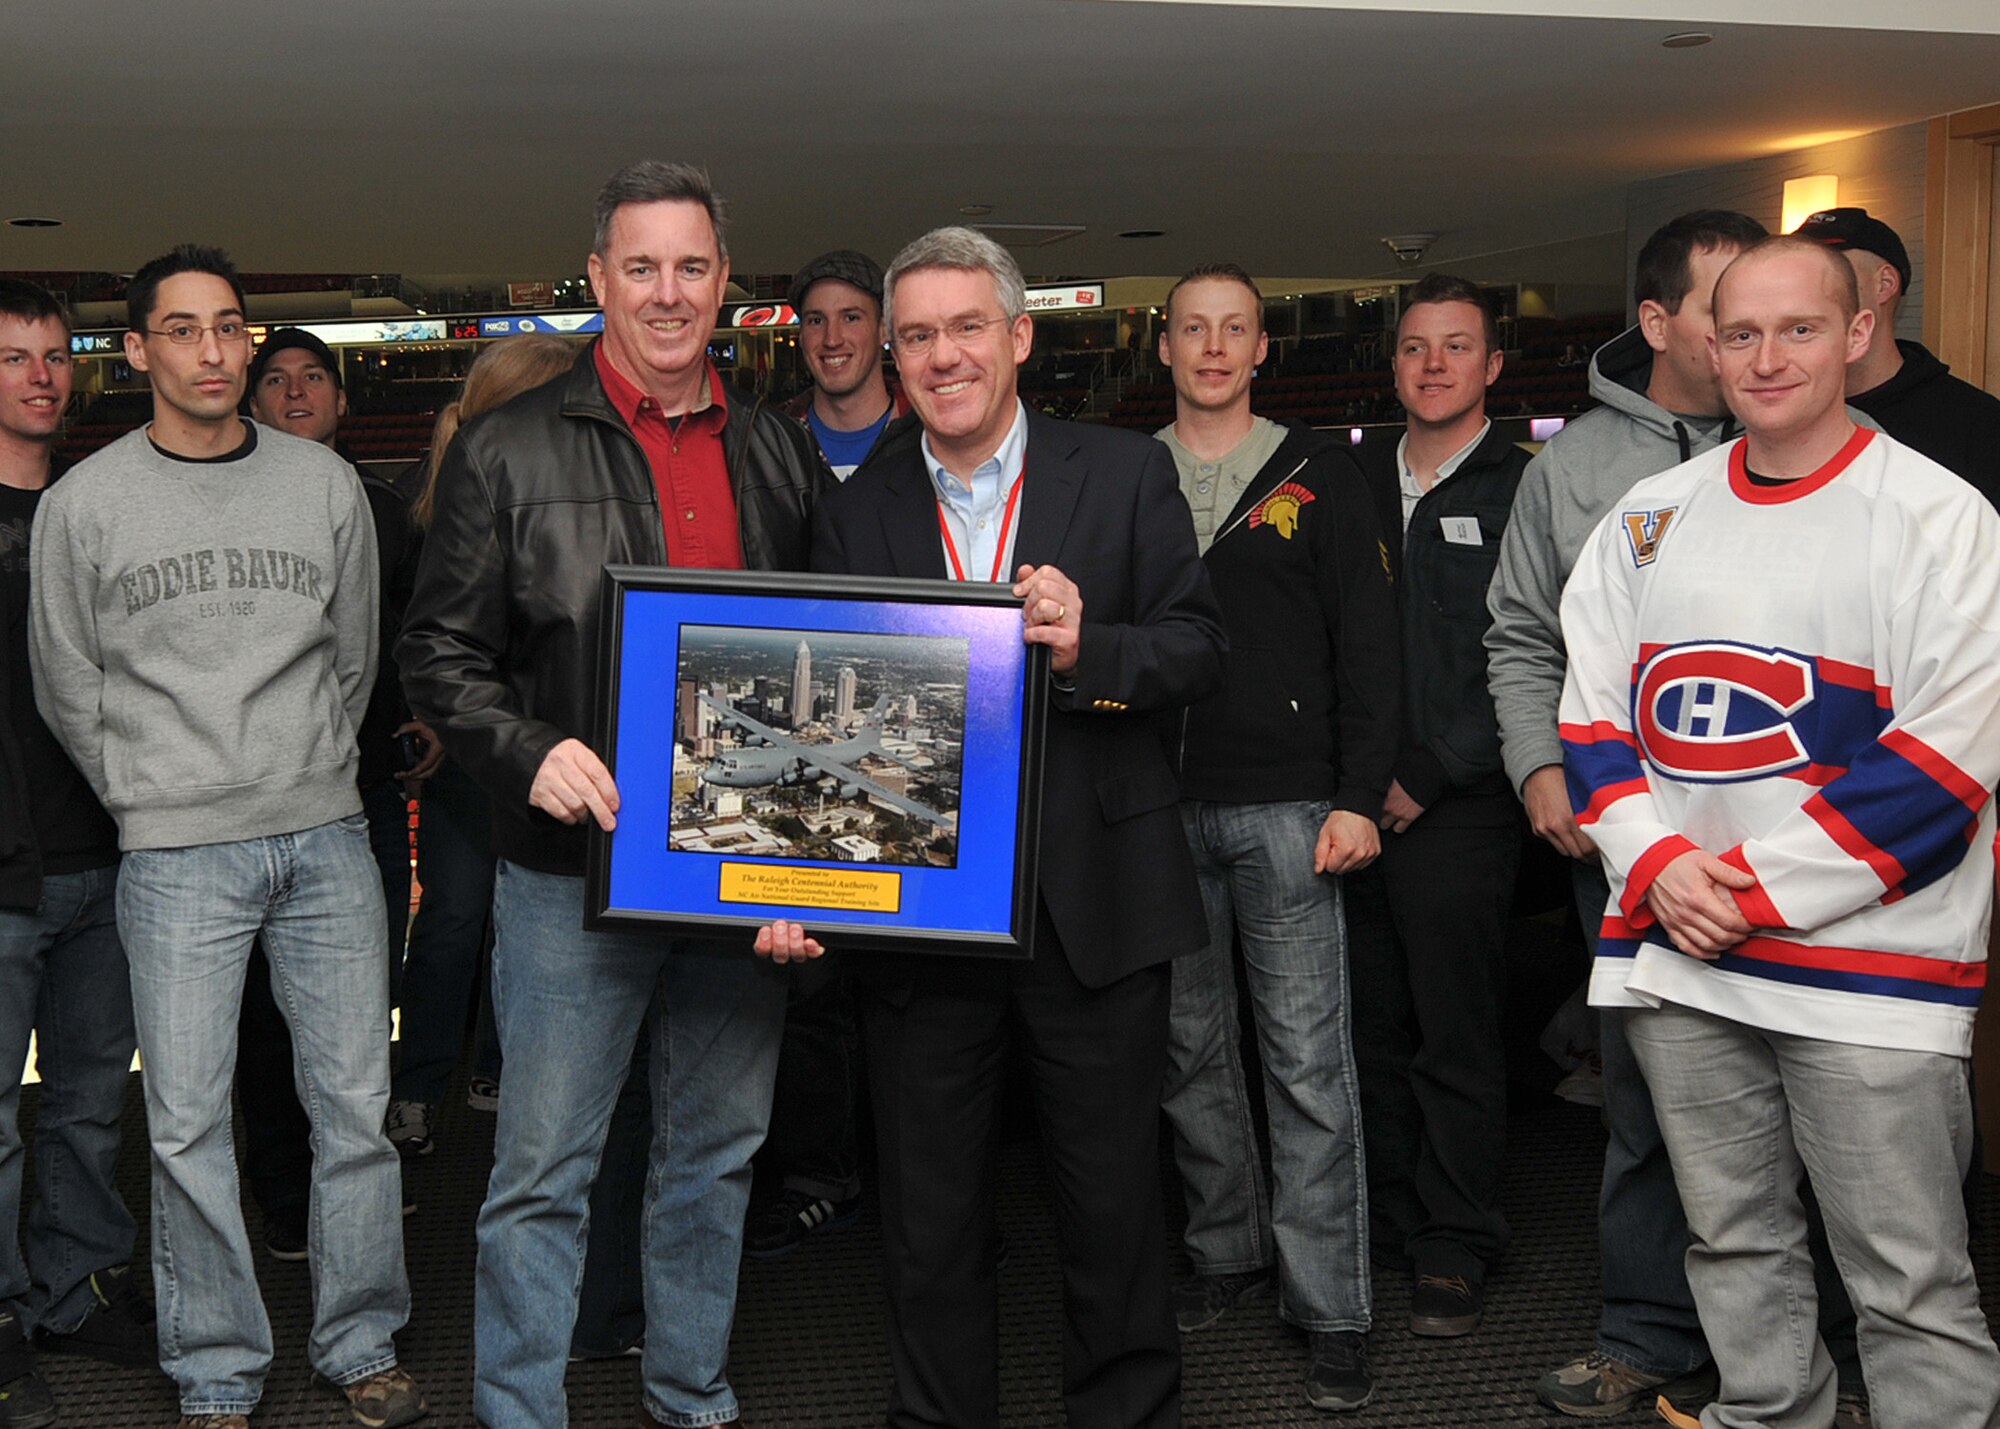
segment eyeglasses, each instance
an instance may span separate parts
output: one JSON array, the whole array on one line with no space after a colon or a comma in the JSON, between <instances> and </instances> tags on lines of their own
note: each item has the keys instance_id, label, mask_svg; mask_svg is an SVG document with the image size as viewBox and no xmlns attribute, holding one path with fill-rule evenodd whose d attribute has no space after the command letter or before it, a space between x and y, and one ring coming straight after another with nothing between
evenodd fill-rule
<instances>
[{"instance_id":1,"label":"eyeglasses","mask_svg":"<svg viewBox=\"0 0 2000 1429\"><path fill-rule=\"evenodd\" d=\"M928 355L940 335L947 337L955 346L964 347L976 342L987 329L997 324L1008 323L1005 315L986 318L958 318L938 328L916 328L900 330L892 336L892 344L902 356L918 358Z\"/></svg>"},{"instance_id":2,"label":"eyeglasses","mask_svg":"<svg viewBox=\"0 0 2000 1429\"><path fill-rule=\"evenodd\" d=\"M146 329L150 334L163 337L175 345L190 346L200 342L204 334L212 332L220 343L232 343L247 340L250 335L249 325L243 319L226 319L215 324L205 326L190 322L175 322L162 329Z\"/></svg>"}]
</instances>

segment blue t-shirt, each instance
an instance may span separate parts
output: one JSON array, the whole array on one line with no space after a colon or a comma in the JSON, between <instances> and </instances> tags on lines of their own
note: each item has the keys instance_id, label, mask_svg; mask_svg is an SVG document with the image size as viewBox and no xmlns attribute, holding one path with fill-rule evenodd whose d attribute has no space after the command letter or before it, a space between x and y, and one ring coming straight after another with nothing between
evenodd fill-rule
<instances>
[{"instance_id":1,"label":"blue t-shirt","mask_svg":"<svg viewBox=\"0 0 2000 1429\"><path fill-rule=\"evenodd\" d=\"M816 408L808 408L807 421L811 432L837 478L844 482L866 458L893 415L894 407L892 402L879 419L866 427L853 431L841 431L825 425L819 417Z\"/></svg>"}]
</instances>

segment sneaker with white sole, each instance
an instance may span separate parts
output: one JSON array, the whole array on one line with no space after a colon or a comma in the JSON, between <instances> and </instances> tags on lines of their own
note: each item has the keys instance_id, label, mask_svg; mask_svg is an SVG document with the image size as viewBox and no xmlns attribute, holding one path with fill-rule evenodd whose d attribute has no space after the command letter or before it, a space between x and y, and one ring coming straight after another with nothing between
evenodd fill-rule
<instances>
[{"instance_id":1,"label":"sneaker with white sole","mask_svg":"<svg viewBox=\"0 0 2000 1429\"><path fill-rule=\"evenodd\" d=\"M406 1158L429 1156L434 1149L431 1133L432 1108L429 1103L413 1100L397 1100L390 1103L385 1126L386 1135L402 1156Z\"/></svg>"}]
</instances>

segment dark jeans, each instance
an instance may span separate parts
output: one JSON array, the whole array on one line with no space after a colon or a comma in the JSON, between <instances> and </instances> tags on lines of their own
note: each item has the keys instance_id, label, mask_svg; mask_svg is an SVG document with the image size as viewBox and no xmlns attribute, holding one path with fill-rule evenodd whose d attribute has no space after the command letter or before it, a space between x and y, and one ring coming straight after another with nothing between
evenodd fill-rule
<instances>
[{"instance_id":1,"label":"dark jeans","mask_svg":"<svg viewBox=\"0 0 2000 1429\"><path fill-rule=\"evenodd\" d=\"M861 1191L855 1124L861 1056L854 998L844 963L835 958L796 967L792 975L769 1132L757 1159L759 1178L767 1185L843 1202Z\"/></svg>"},{"instance_id":2,"label":"dark jeans","mask_svg":"<svg viewBox=\"0 0 2000 1429\"><path fill-rule=\"evenodd\" d=\"M1505 985L1505 934L1523 837L1511 795L1504 804L1472 811L1446 800L1400 835L1384 835L1382 856L1373 867L1346 878L1355 1047L1359 1066L1373 1244L1379 1259L1412 1261L1425 1272L1479 1279L1509 1241L1499 1198L1506 1129L1506 1063L1500 1027ZM1459 822L1470 812L1496 815L1488 822Z\"/></svg>"},{"instance_id":3,"label":"dark jeans","mask_svg":"<svg viewBox=\"0 0 2000 1429\"><path fill-rule=\"evenodd\" d=\"M417 856L421 903L411 928L402 991L401 1051L391 1098L437 1104L457 1062L473 1007L479 1007L479 1031L474 1060L474 1075L499 1079L500 1059L490 1011L489 935L494 876L490 807L486 796L449 758L426 784L422 796Z\"/></svg>"},{"instance_id":4,"label":"dark jeans","mask_svg":"<svg viewBox=\"0 0 2000 1429\"><path fill-rule=\"evenodd\" d=\"M267 1221L277 1215L305 1216L312 1165L309 1121L294 1088L292 1039L272 994L270 971L260 939L253 947L246 970L241 1002L236 1063L236 1087L244 1121L243 1176ZM395 1006L410 899L410 875L407 807L400 784L392 779L362 791L371 849L381 875L388 931L390 1005Z\"/></svg>"},{"instance_id":5,"label":"dark jeans","mask_svg":"<svg viewBox=\"0 0 2000 1429\"><path fill-rule=\"evenodd\" d=\"M642 1269L642 1215L653 1133L652 1104L649 1086L649 1037L638 1037L630 1069L614 1105L599 1169L589 1196L589 1228L575 1325L572 1334L572 1354L600 1357L615 1355L642 1339L646 1323Z\"/></svg>"},{"instance_id":6,"label":"dark jeans","mask_svg":"<svg viewBox=\"0 0 2000 1429\"><path fill-rule=\"evenodd\" d=\"M76 1329L97 1303L89 1281L94 1273L130 1263L136 1225L115 1184L123 1106L135 1040L128 967L115 922L117 864L107 867L45 877L37 909L0 909L0 1127L0 1309L13 1309L25 1335L39 1327L66 1334ZM31 1034L36 1037L41 1088L34 1148L36 1194L20 1226L27 1155L18 1122L22 1079Z\"/></svg>"}]
</instances>

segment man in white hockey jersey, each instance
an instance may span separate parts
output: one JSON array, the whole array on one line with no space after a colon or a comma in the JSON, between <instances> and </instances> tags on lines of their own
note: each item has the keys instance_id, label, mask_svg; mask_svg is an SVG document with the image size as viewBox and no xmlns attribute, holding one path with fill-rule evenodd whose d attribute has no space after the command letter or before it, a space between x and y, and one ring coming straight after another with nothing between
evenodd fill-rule
<instances>
[{"instance_id":1,"label":"man in white hockey jersey","mask_svg":"<svg viewBox=\"0 0 2000 1429\"><path fill-rule=\"evenodd\" d=\"M1984 1429L2000 1422L2000 1360L1979 1307L1958 1186L1971 1153L1969 1065L1972 1019L1982 991L1994 865L1993 785L2000 774L2000 519L1974 489L1907 447L1851 423L1842 402L1845 368L1866 353L1873 325L1841 256L1790 237L1748 247L1717 283L1712 357L1745 437L1636 485L1593 535L1561 602L1570 665L1560 713L1571 801L1608 867L1612 900L1592 977L1592 1003L1632 1008L1629 1036L1653 1097L1693 1237L1686 1269L1721 1374L1721 1395L1698 1420L1707 1429L1816 1429L1832 1421L1836 1377L1814 1323L1815 1290L1798 1187L1803 1165L1819 1195L1832 1248L1854 1302L1877 1426Z\"/></svg>"}]
</instances>

